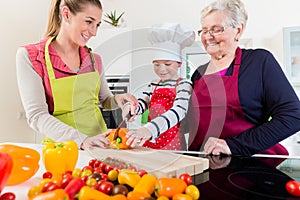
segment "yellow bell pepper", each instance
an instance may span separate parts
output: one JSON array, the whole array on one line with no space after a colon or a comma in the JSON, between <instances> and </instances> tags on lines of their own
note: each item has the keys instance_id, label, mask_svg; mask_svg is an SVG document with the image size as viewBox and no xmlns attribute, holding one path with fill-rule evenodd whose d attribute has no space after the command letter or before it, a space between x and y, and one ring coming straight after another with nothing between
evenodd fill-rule
<instances>
[{"instance_id":1,"label":"yellow bell pepper","mask_svg":"<svg viewBox=\"0 0 300 200\"><path fill-rule=\"evenodd\" d=\"M137 172L131 170L125 169L121 169L118 175L118 180L119 184L126 184L133 188L137 185L141 178Z\"/></svg>"},{"instance_id":2,"label":"yellow bell pepper","mask_svg":"<svg viewBox=\"0 0 300 200\"><path fill-rule=\"evenodd\" d=\"M57 142L46 144L42 150L43 163L46 170L52 173L54 177L55 176L58 176L67 171L72 171L75 169L78 158L78 148L77 144L73 141L72 140L68 140L64 142Z\"/></svg>"},{"instance_id":3,"label":"yellow bell pepper","mask_svg":"<svg viewBox=\"0 0 300 200\"><path fill-rule=\"evenodd\" d=\"M20 184L20 183L24 182L30 178L37 172L39 168L39 164L40 156L39 152L31 148L18 146L19 145L5 144L1 144L0 147L0 152L4 152L9 154L11 157L13 161L13 165L10 176L9 177L6 184L8 186Z\"/></svg>"}]
</instances>

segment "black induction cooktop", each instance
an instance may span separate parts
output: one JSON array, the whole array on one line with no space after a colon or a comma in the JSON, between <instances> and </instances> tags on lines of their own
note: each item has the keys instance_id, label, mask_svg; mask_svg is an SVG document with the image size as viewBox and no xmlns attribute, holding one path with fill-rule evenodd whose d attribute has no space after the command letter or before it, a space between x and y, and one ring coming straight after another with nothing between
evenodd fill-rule
<instances>
[{"instance_id":1,"label":"black induction cooktop","mask_svg":"<svg viewBox=\"0 0 300 200\"><path fill-rule=\"evenodd\" d=\"M222 156L207 156L210 162L210 168L202 173L194 176L194 182L200 190L200 200L240 200L247 199L245 200L286 199L290 200L295 199L300 199L300 197L295 197L291 195L286 191L285 186L286 182L293 179L297 180L296 174L290 173L285 173L284 168L280 167L282 163L287 162L291 163L291 160L284 158L266 158L246 157L234 156L236 157Z\"/></svg>"}]
</instances>

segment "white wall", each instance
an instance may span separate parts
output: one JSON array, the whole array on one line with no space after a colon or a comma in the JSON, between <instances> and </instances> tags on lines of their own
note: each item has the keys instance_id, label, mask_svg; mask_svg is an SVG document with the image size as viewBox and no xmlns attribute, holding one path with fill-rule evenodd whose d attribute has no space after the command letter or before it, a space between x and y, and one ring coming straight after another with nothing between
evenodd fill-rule
<instances>
[{"instance_id":1,"label":"white wall","mask_svg":"<svg viewBox=\"0 0 300 200\"><path fill-rule=\"evenodd\" d=\"M15 54L18 46L40 40L42 37L47 23L48 11L50 0L20 0L16 1L3 1L1 7L1 18L0 18L2 29L0 35L2 47L1 52L1 69L0 78L1 82L0 87L1 96L0 101L0 142L14 141L17 142L34 142L34 136L33 131L28 127L24 117L17 118L18 114L23 114L23 110L17 88L15 70ZM253 43L253 47L262 47L270 50L283 66L284 55L283 48L283 27L294 26L300 26L300 14L299 10L300 4L299 0L244 0L249 14L249 20L243 38L251 38ZM198 30L200 22L199 14L201 9L208 1L206 0L108 0L102 0L104 12L109 12L116 9L118 13L125 11L124 19L128 27L133 29L148 26L152 24L164 22L178 22L184 24L194 30Z\"/></svg>"}]
</instances>

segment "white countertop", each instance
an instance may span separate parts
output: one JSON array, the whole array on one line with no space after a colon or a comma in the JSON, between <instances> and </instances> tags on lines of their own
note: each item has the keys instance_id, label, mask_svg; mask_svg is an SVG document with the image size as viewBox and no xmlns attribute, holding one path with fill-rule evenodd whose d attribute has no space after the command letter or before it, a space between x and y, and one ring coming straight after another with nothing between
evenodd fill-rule
<instances>
[{"instance_id":1,"label":"white countertop","mask_svg":"<svg viewBox=\"0 0 300 200\"><path fill-rule=\"evenodd\" d=\"M0 193L3 194L6 192L11 192L15 193L16 197L16 200L24 200L28 199L27 197L27 193L30 187L34 186L35 185L39 185L42 179L42 174L46 171L42 162L42 157L40 157L40 161L39 163L40 167L36 174L28 180L20 184L13 186L5 186L3 191ZM77 164L76 165L77 168L81 168L86 165L87 165L90 159L92 159L92 158L87 152L83 151L79 151L79 155ZM24 147L28 147L36 150L41 153L43 147L44 146L40 144L22 143L8 143L11 144L16 145Z\"/></svg>"}]
</instances>

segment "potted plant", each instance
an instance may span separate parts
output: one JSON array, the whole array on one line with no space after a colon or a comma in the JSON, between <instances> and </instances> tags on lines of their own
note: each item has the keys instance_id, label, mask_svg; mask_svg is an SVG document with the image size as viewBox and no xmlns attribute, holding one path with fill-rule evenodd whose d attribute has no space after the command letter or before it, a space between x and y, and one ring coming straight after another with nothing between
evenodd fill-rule
<instances>
[{"instance_id":1,"label":"potted plant","mask_svg":"<svg viewBox=\"0 0 300 200\"><path fill-rule=\"evenodd\" d=\"M112 25L113 26L117 27L119 25L119 21L123 15L125 13L123 12L118 16L117 17L116 11L115 9L113 13L112 10L110 14L106 13L105 16L106 18L107 16L108 20L103 20L106 22Z\"/></svg>"}]
</instances>

